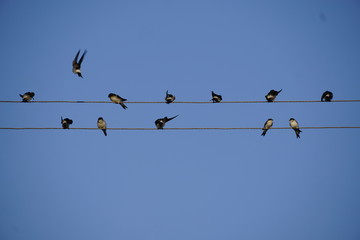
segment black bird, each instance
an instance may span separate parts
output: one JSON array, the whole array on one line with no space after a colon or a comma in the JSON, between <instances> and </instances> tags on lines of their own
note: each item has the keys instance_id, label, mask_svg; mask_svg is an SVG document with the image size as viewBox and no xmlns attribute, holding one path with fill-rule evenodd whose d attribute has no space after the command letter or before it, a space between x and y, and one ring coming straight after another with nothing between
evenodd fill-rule
<instances>
[{"instance_id":1,"label":"black bird","mask_svg":"<svg viewBox=\"0 0 360 240\"><path fill-rule=\"evenodd\" d=\"M163 129L164 125L165 127L166 122L167 122L177 117L178 115L175 116L171 118L168 118L166 117L158 119L155 122L155 126L156 124L157 129Z\"/></svg>"},{"instance_id":2,"label":"black bird","mask_svg":"<svg viewBox=\"0 0 360 240\"><path fill-rule=\"evenodd\" d=\"M212 91L212 99L210 99L214 102L212 103L220 103L218 102L222 101L222 96L217 94Z\"/></svg>"},{"instance_id":3,"label":"black bird","mask_svg":"<svg viewBox=\"0 0 360 240\"><path fill-rule=\"evenodd\" d=\"M22 102L30 102L33 98L35 95L35 93L33 92L27 92L25 93L23 95L21 94L18 95L22 98Z\"/></svg>"},{"instance_id":4,"label":"black bird","mask_svg":"<svg viewBox=\"0 0 360 240\"><path fill-rule=\"evenodd\" d=\"M290 118L289 121L289 123L292 129L295 131L297 139L298 138L300 138L300 132L303 132L299 129L299 125L298 123L294 118Z\"/></svg>"},{"instance_id":5,"label":"black bird","mask_svg":"<svg viewBox=\"0 0 360 240\"><path fill-rule=\"evenodd\" d=\"M276 98L278 94L282 91L282 89L278 91L274 90L270 90L269 92L265 97L268 102L273 102Z\"/></svg>"},{"instance_id":6,"label":"black bird","mask_svg":"<svg viewBox=\"0 0 360 240\"><path fill-rule=\"evenodd\" d=\"M106 121L101 117L99 117L97 123L98 128L102 130L105 136L107 136L106 130L107 126L106 125Z\"/></svg>"},{"instance_id":7,"label":"black bird","mask_svg":"<svg viewBox=\"0 0 360 240\"><path fill-rule=\"evenodd\" d=\"M265 136L267 131L272 127L273 123L273 119L269 118L265 123L263 129L262 127L263 132L262 132L261 136Z\"/></svg>"},{"instance_id":8,"label":"black bird","mask_svg":"<svg viewBox=\"0 0 360 240\"><path fill-rule=\"evenodd\" d=\"M165 100L167 104L168 104L172 103L175 99L175 96L171 94L168 93L168 91L166 91L166 95Z\"/></svg>"},{"instance_id":9,"label":"black bird","mask_svg":"<svg viewBox=\"0 0 360 240\"><path fill-rule=\"evenodd\" d=\"M85 55L87 52L87 50L85 50L79 61L77 61L80 53L80 50L79 50L76 55L74 59L72 64L73 68L72 70L75 75L76 73L79 77L83 78L82 74L81 73L81 64L83 60Z\"/></svg>"},{"instance_id":10,"label":"black bird","mask_svg":"<svg viewBox=\"0 0 360 240\"><path fill-rule=\"evenodd\" d=\"M112 102L116 104L120 104L123 108L124 109L125 109L126 111L127 107L123 102L128 100L126 99L125 99L116 94L112 93L111 92L108 96Z\"/></svg>"},{"instance_id":11,"label":"black bird","mask_svg":"<svg viewBox=\"0 0 360 240\"><path fill-rule=\"evenodd\" d=\"M63 119L63 117L61 117L61 122L63 129L69 129L69 124L70 126L73 122L71 119L67 118Z\"/></svg>"},{"instance_id":12,"label":"black bird","mask_svg":"<svg viewBox=\"0 0 360 240\"><path fill-rule=\"evenodd\" d=\"M329 91L325 91L322 95L321 99L322 103L323 101L328 102L330 102L331 101L333 97L333 93Z\"/></svg>"}]
</instances>

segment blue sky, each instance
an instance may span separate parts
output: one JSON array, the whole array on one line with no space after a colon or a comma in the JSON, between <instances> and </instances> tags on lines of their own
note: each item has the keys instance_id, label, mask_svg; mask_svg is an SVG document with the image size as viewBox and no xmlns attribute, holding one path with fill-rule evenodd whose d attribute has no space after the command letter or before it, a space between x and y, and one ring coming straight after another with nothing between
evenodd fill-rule
<instances>
[{"instance_id":1,"label":"blue sky","mask_svg":"<svg viewBox=\"0 0 360 240\"><path fill-rule=\"evenodd\" d=\"M208 131L109 131L106 138L101 131L69 130L1 130L0 173L0 238L5 240L20 239L190 239L360 239L360 167L357 129L303 130L299 140L291 129L270 131L262 138L260 130ZM209 101L212 90L222 95L224 100L263 100L268 90L283 89L277 100L319 100L325 90L333 91L335 99L359 99L360 23L360 1L111 1L0 1L1 100L20 100L18 94L33 90L36 100L70 100L107 101L111 91L131 101L163 101L167 89L180 101ZM201 104L129 104L126 111L116 104L0 103L2 114L0 127L60 127L60 116L74 119L73 128L96 127L97 118L102 116L110 127L153 127L157 118L178 115L166 127L262 127L267 118L274 118L274 127L288 127L288 118L296 118L301 126L360 126L359 103ZM78 49L89 50L82 65L83 80L71 72L71 63Z\"/></svg>"}]
</instances>

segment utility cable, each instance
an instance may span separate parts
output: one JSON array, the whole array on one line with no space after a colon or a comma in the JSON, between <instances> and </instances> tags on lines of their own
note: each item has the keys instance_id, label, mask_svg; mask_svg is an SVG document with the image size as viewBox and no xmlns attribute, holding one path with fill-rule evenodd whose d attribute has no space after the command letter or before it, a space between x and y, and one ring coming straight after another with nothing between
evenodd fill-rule
<instances>
[{"instance_id":1,"label":"utility cable","mask_svg":"<svg viewBox=\"0 0 360 240\"><path fill-rule=\"evenodd\" d=\"M28 103L110 103L115 104L110 101L32 101ZM317 103L322 102L319 100L288 100L284 101L275 101L272 103ZM163 101L127 101L123 103L129 104L127 103L134 104L132 103L149 104L163 104L167 102ZM213 102L209 101L175 101L172 103L191 104L213 104ZM216 104L227 103L269 103L266 101L222 101ZM332 100L331 102L345 103L354 102L360 102L360 100ZM21 101L8 101L2 100L0 103L25 103Z\"/></svg>"},{"instance_id":2,"label":"utility cable","mask_svg":"<svg viewBox=\"0 0 360 240\"><path fill-rule=\"evenodd\" d=\"M262 128L258 127L214 127L200 128L194 127L196 128L165 128L162 130L262 130ZM55 130L64 129L59 127L58 128L44 127L0 127L0 130ZM360 126L329 126L327 127L300 127L300 129L360 129ZM160 129L154 128L107 128L107 130L158 130ZM71 130L99 130L99 128L68 128ZM291 129L293 128L287 127L273 127L275 128L270 128L276 130Z\"/></svg>"}]
</instances>

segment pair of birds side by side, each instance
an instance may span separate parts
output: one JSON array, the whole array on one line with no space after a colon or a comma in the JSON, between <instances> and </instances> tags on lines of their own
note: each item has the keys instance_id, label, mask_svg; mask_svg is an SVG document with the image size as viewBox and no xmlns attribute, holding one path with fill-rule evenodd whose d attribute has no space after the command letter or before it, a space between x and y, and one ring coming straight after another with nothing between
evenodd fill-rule
<instances>
[{"instance_id":1,"label":"pair of birds side by side","mask_svg":"<svg viewBox=\"0 0 360 240\"><path fill-rule=\"evenodd\" d=\"M107 136L106 127L107 129L106 121L101 117L99 117L97 123L98 128L102 130L105 136ZM69 127L72 123L73 125L73 120L68 118L63 119L63 117L61 117L61 122L63 130L64 129L69 129Z\"/></svg>"},{"instance_id":2,"label":"pair of birds side by side","mask_svg":"<svg viewBox=\"0 0 360 240\"><path fill-rule=\"evenodd\" d=\"M155 126L156 124L157 129L163 129L166 123L171 120L177 117L178 115L175 116L170 118L166 117L162 118L160 118L155 121ZM106 121L101 117L99 117L97 123L98 128L102 130L103 131L105 136L107 136L106 130L107 126Z\"/></svg>"},{"instance_id":3,"label":"pair of birds side by side","mask_svg":"<svg viewBox=\"0 0 360 240\"><path fill-rule=\"evenodd\" d=\"M297 138L300 138L300 132L302 132L299 127L299 125L297 121L293 118L290 118L289 120L289 124L290 126L295 132ZM267 132L273 125L273 119L269 118L265 123L263 129L262 127L263 132L262 132L261 136L265 136Z\"/></svg>"}]
</instances>

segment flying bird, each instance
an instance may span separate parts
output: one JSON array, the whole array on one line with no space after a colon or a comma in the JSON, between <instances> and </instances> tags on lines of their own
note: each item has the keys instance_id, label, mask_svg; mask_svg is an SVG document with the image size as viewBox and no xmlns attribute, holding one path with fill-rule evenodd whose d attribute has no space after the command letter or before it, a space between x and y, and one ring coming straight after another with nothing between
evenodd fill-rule
<instances>
[{"instance_id":1,"label":"flying bird","mask_svg":"<svg viewBox=\"0 0 360 240\"><path fill-rule=\"evenodd\" d=\"M107 136L106 130L107 126L106 125L106 121L101 117L99 117L97 123L98 128L102 130L105 136Z\"/></svg>"},{"instance_id":2,"label":"flying bird","mask_svg":"<svg viewBox=\"0 0 360 240\"><path fill-rule=\"evenodd\" d=\"M212 99L210 99L214 102L212 103L220 103L218 102L222 101L222 96L217 94L212 91Z\"/></svg>"},{"instance_id":3,"label":"flying bird","mask_svg":"<svg viewBox=\"0 0 360 240\"><path fill-rule=\"evenodd\" d=\"M166 91L166 95L165 100L167 104L168 104L172 103L175 99L175 96L171 94L168 93L168 91Z\"/></svg>"},{"instance_id":4,"label":"flying bird","mask_svg":"<svg viewBox=\"0 0 360 240\"><path fill-rule=\"evenodd\" d=\"M274 90L270 90L269 92L265 97L268 102L273 102L276 98L278 94L282 91L282 89L278 91Z\"/></svg>"},{"instance_id":5,"label":"flying bird","mask_svg":"<svg viewBox=\"0 0 360 240\"><path fill-rule=\"evenodd\" d=\"M267 131L272 127L273 123L273 119L269 118L265 123L263 129L262 127L263 132L262 132L261 136L265 136Z\"/></svg>"},{"instance_id":6,"label":"flying bird","mask_svg":"<svg viewBox=\"0 0 360 240\"><path fill-rule=\"evenodd\" d=\"M167 122L177 117L178 115L175 116L171 118L168 118L166 117L158 119L155 122L155 126L156 124L157 129L163 129L164 125L165 127L166 122Z\"/></svg>"},{"instance_id":7,"label":"flying bird","mask_svg":"<svg viewBox=\"0 0 360 240\"><path fill-rule=\"evenodd\" d=\"M333 93L329 91L325 91L322 95L321 100L321 102L326 101L324 102L329 102L331 101L333 97Z\"/></svg>"},{"instance_id":8,"label":"flying bird","mask_svg":"<svg viewBox=\"0 0 360 240\"><path fill-rule=\"evenodd\" d=\"M69 124L70 126L73 122L71 119L67 118L63 119L63 117L61 117L61 122L63 129L69 129Z\"/></svg>"},{"instance_id":9,"label":"flying bird","mask_svg":"<svg viewBox=\"0 0 360 240\"><path fill-rule=\"evenodd\" d=\"M292 129L295 131L297 139L298 138L300 138L300 132L303 132L299 129L299 125L298 123L294 118L290 118L289 121L289 123Z\"/></svg>"},{"instance_id":10,"label":"flying bird","mask_svg":"<svg viewBox=\"0 0 360 240\"><path fill-rule=\"evenodd\" d=\"M116 104L120 104L123 108L124 109L125 109L126 111L127 107L123 102L128 100L126 99L125 99L116 94L112 93L111 92L108 96L112 102Z\"/></svg>"},{"instance_id":11,"label":"flying bird","mask_svg":"<svg viewBox=\"0 0 360 240\"><path fill-rule=\"evenodd\" d=\"M21 94L18 95L22 98L22 102L29 102L34 98L35 94L34 92L27 92L25 93L23 95Z\"/></svg>"},{"instance_id":12,"label":"flying bird","mask_svg":"<svg viewBox=\"0 0 360 240\"><path fill-rule=\"evenodd\" d=\"M83 78L82 74L81 73L81 64L87 52L87 51L86 49L78 62L79 53L80 55L80 50L79 50L76 55L74 59L72 64L73 68L72 70L75 75L76 73L79 77Z\"/></svg>"}]
</instances>

